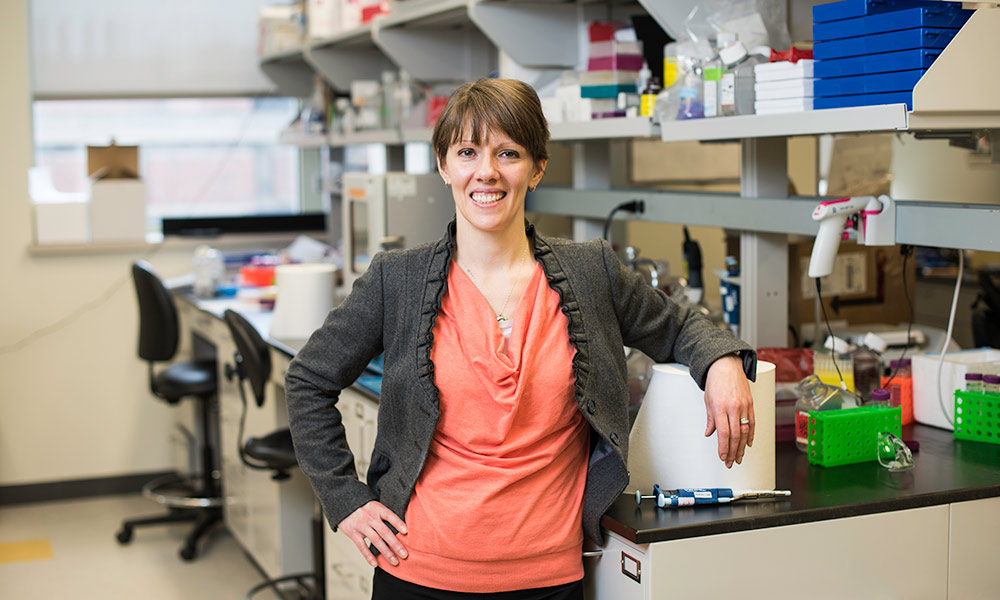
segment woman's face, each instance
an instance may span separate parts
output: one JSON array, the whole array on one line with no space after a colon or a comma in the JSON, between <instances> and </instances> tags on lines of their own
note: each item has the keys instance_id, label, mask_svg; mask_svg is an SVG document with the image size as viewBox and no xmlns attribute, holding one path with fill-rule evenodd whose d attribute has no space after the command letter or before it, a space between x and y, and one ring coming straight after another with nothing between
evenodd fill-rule
<instances>
[{"instance_id":1,"label":"woman's face","mask_svg":"<svg viewBox=\"0 0 1000 600\"><path fill-rule=\"evenodd\" d=\"M511 226L522 227L524 216L524 199L527 188L537 185L543 174L546 163L543 159L537 168L532 158L525 149L501 132L487 131L481 138L479 145L473 144L471 134L463 134L461 139L449 147L444 162L438 158L438 169L446 184L450 184L456 208L456 218L482 231L501 231Z\"/></svg>"}]
</instances>

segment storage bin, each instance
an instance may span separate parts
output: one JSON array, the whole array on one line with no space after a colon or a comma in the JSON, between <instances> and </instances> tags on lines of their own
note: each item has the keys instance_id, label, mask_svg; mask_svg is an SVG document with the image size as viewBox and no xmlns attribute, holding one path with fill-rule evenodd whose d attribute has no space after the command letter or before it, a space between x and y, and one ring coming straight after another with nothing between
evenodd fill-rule
<instances>
[{"instance_id":1,"label":"storage bin","mask_svg":"<svg viewBox=\"0 0 1000 600\"><path fill-rule=\"evenodd\" d=\"M954 406L955 422L954 437L961 439L985 442L995 444L1000 444L1000 395L955 390L954 396Z\"/></svg>"},{"instance_id":2,"label":"storage bin","mask_svg":"<svg viewBox=\"0 0 1000 600\"><path fill-rule=\"evenodd\" d=\"M901 411L899 407L871 406L850 409L823 411L810 411L808 439L808 457L810 462L826 467L843 465L877 460L877 442L879 433L886 432L901 436Z\"/></svg>"},{"instance_id":3,"label":"storage bin","mask_svg":"<svg viewBox=\"0 0 1000 600\"><path fill-rule=\"evenodd\" d=\"M1000 368L1000 350L985 348L946 353L940 381L937 376L939 355L931 353L913 356L912 368L914 411L914 419L920 423L950 430L955 428L950 422L954 417L954 405L952 401L955 390L964 390L965 384L964 376L968 372L998 372ZM940 390L947 415L943 412L937 389Z\"/></svg>"}]
</instances>

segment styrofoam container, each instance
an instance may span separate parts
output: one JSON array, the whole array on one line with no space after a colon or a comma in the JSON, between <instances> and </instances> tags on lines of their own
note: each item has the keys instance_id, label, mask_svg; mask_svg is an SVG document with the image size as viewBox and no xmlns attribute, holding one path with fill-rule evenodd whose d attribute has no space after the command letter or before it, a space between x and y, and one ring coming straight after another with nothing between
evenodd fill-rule
<instances>
[{"instance_id":1,"label":"styrofoam container","mask_svg":"<svg viewBox=\"0 0 1000 600\"><path fill-rule=\"evenodd\" d=\"M85 244L90 242L90 219L89 202L76 200L70 201L33 203L35 227L35 240L37 244Z\"/></svg>"},{"instance_id":2,"label":"styrofoam container","mask_svg":"<svg viewBox=\"0 0 1000 600\"><path fill-rule=\"evenodd\" d=\"M946 353L939 382L937 373L940 354L930 353L913 356L912 363L914 417L917 422L953 431L954 405L954 390L959 389L965 390L965 374L971 372L1000 373L1000 350L985 348ZM947 415L942 411L941 401L942 399ZM940 387L940 400L937 392Z\"/></svg>"}]
</instances>

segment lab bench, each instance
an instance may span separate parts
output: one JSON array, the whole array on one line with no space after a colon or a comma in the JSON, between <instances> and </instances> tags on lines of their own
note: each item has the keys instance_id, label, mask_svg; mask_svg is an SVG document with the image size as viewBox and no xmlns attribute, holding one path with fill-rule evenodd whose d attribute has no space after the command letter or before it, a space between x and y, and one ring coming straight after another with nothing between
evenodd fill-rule
<instances>
[{"instance_id":1,"label":"lab bench","mask_svg":"<svg viewBox=\"0 0 1000 600\"><path fill-rule=\"evenodd\" d=\"M1000 445L955 440L950 432L914 423L903 428L903 438L920 442L912 470L892 474L874 462L827 468L814 465L788 441L776 445L776 487L793 491L788 499L659 510L651 500L637 506L631 489L608 510L602 521L606 536L601 556L585 558L587 597L592 600L645 600L687 593L697 597L747 596L835 598L852 597L955 598L992 597L1000 585L1000 569L991 568L1000 552ZM182 321L193 334L204 336L216 346L220 360L223 486L226 496L226 525L269 576L311 569L308 528L312 492L300 471L289 482L273 482L267 473L245 469L236 454L235 420L241 407L235 384L221 377L234 349L220 315L236 301L194 299L182 296ZM369 599L372 571L350 539L324 527L327 598ZM287 424L283 382L289 361L306 341L267 338L271 313L242 311L272 346L271 402L248 418L246 435L266 433ZM377 430L378 395L358 384L343 391L338 402L360 477L364 478Z\"/></svg>"},{"instance_id":2,"label":"lab bench","mask_svg":"<svg viewBox=\"0 0 1000 600\"><path fill-rule=\"evenodd\" d=\"M920 442L912 470L893 473L872 462L828 468L811 464L792 442L779 442L776 447L776 487L793 491L787 499L661 510L650 500L637 506L633 494L624 494L605 515L601 524L608 535L601 557L589 559L587 583L590 598L645 599L689 594L701 597L741 596L779 598L891 597L896 598L994 598L1000 586L1000 571L993 566L1000 551L1000 445L955 440L950 432L914 423L903 428L903 438Z\"/></svg>"}]
</instances>

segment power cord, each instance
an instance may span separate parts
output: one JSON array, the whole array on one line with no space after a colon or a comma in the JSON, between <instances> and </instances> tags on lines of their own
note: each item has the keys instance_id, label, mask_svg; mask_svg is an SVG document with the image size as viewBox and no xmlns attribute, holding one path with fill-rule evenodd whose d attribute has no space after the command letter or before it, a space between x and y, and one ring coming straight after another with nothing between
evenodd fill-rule
<instances>
[{"instance_id":1,"label":"power cord","mask_svg":"<svg viewBox=\"0 0 1000 600\"><path fill-rule=\"evenodd\" d=\"M95 299L84 304L68 315L50 324L37 329L16 342L0 347L0 356L16 353L44 338L61 331L83 315L105 304L132 276L129 272L117 279L111 284ZM145 260L152 258L163 244L158 244L140 257Z\"/></svg>"},{"instance_id":2,"label":"power cord","mask_svg":"<svg viewBox=\"0 0 1000 600\"><path fill-rule=\"evenodd\" d=\"M954 425L954 419L950 417L946 408L941 390L941 378L945 354L950 342L953 330L954 322L957 310L957 304L964 272L964 252L959 249L959 270L957 276L947 331L941 347L937 372L937 391L939 403L942 413L950 424Z\"/></svg>"},{"instance_id":3,"label":"power cord","mask_svg":"<svg viewBox=\"0 0 1000 600\"><path fill-rule=\"evenodd\" d=\"M836 359L836 344L834 340L834 335L832 331L832 327L828 318L825 306L823 303L821 292L821 279L816 276L815 281L816 292L822 311L824 320L826 324L831 342L830 352L832 361L837 372L841 387L846 390L847 388L842 374Z\"/></svg>"},{"instance_id":4,"label":"power cord","mask_svg":"<svg viewBox=\"0 0 1000 600\"><path fill-rule=\"evenodd\" d=\"M897 365L886 382L882 387L887 389L897 374L901 366L907 351L911 345L911 332L914 319L914 311L912 303L909 296L907 281L907 262L912 255L914 250L913 246L909 245L902 245L899 252L903 255L902 274L902 278L904 294L909 310L909 317L906 335L906 341L903 349L897 361Z\"/></svg>"},{"instance_id":5,"label":"power cord","mask_svg":"<svg viewBox=\"0 0 1000 600\"><path fill-rule=\"evenodd\" d=\"M610 226L612 222L614 215L618 212L622 211L641 214L644 213L645 207L644 201L640 199L637 199L622 203L612 209L605 221L602 235L603 239L610 242L609 235Z\"/></svg>"}]
</instances>

